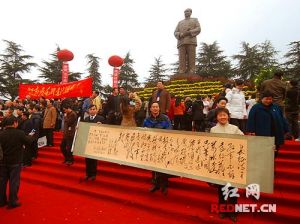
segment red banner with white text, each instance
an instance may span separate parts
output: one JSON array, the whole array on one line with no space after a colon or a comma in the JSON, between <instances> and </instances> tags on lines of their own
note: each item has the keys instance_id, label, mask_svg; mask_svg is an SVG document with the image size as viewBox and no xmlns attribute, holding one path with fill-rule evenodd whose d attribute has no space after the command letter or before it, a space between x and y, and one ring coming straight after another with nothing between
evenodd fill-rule
<instances>
[{"instance_id":1,"label":"red banner with white text","mask_svg":"<svg viewBox=\"0 0 300 224\"><path fill-rule=\"evenodd\" d=\"M65 62L62 64L62 83L68 83L69 69L69 64Z\"/></svg>"},{"instance_id":2,"label":"red banner with white text","mask_svg":"<svg viewBox=\"0 0 300 224\"><path fill-rule=\"evenodd\" d=\"M27 95L28 95L33 99L37 99L41 97L44 97L48 99L64 98L77 97L90 97L92 93L92 78L88 78L83 80L79 81L60 84L20 84L19 87L19 98L24 100Z\"/></svg>"},{"instance_id":3,"label":"red banner with white text","mask_svg":"<svg viewBox=\"0 0 300 224\"><path fill-rule=\"evenodd\" d=\"M113 72L113 83L112 87L114 88L118 88L118 84L119 74L120 69L116 67L114 67Z\"/></svg>"}]
</instances>

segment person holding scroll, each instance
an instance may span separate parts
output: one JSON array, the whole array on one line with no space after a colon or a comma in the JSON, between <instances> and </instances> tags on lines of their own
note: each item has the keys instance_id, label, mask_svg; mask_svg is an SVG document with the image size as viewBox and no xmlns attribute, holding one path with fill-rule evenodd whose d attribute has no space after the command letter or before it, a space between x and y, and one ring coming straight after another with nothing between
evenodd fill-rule
<instances>
[{"instance_id":1,"label":"person holding scroll","mask_svg":"<svg viewBox=\"0 0 300 224\"><path fill-rule=\"evenodd\" d=\"M230 114L228 109L219 107L221 108L217 108L215 112L216 116L217 122L216 126L212 127L210 131L212 133L237 134L240 135L244 135L242 131L236 126L231 124L229 124L229 120ZM237 203L237 197L228 197L228 198L227 202L224 198L223 193L223 189L221 188L225 187L221 185L217 185L219 202L218 202L220 205L229 204L233 205ZM226 213L220 212L220 218L223 218L228 215L233 222L236 222L236 213L234 212L230 213ZM233 188L228 188L231 189Z\"/></svg>"},{"instance_id":2,"label":"person holding scroll","mask_svg":"<svg viewBox=\"0 0 300 224\"><path fill-rule=\"evenodd\" d=\"M94 180L96 179L97 171L97 160L89 158L85 158L86 170L86 175L83 179L83 181ZM84 122L95 123L100 124L104 122L105 118L97 114L98 111L96 105L92 105L94 104L90 105L88 110L89 116L87 116L84 120ZM80 182L82 181L81 179Z\"/></svg>"},{"instance_id":3,"label":"person holding scroll","mask_svg":"<svg viewBox=\"0 0 300 224\"><path fill-rule=\"evenodd\" d=\"M263 136L267 136L274 137L275 139L276 150L275 151L275 157L277 157L280 146L284 143L284 139L285 135L289 132L288 124L284 116L280 106L273 103L273 99L274 95L271 91L265 91L260 94L260 101L252 107L249 113L249 117L247 123L247 131L249 135Z\"/></svg>"},{"instance_id":4,"label":"person holding scroll","mask_svg":"<svg viewBox=\"0 0 300 224\"><path fill-rule=\"evenodd\" d=\"M168 117L160 112L159 102L155 102L151 104L150 111L150 116L148 117L144 120L144 125L142 126L149 128L168 129L172 129L172 125ZM160 189L161 187L161 192L165 195L167 195L168 177L170 176L167 174L162 173L153 171L152 174L152 181L153 185L149 190L150 192L154 192Z\"/></svg>"}]
</instances>

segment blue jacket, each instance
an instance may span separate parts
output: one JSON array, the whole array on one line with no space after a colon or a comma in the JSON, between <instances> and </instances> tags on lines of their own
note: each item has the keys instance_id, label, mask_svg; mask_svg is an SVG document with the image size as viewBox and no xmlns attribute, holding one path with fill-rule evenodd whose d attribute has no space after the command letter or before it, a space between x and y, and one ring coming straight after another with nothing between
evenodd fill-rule
<instances>
[{"instance_id":1,"label":"blue jacket","mask_svg":"<svg viewBox=\"0 0 300 224\"><path fill-rule=\"evenodd\" d=\"M284 143L284 134L288 132L289 131L288 124L286 120L283 116L281 109L276 105L272 104L268 107L265 106L261 103L256 103L251 109L248 117L247 126L247 132L255 133L255 135L260 136L274 136L275 138L275 145L280 145Z\"/></svg>"},{"instance_id":2,"label":"blue jacket","mask_svg":"<svg viewBox=\"0 0 300 224\"><path fill-rule=\"evenodd\" d=\"M144 121L143 127L151 128L168 129L172 129L172 127L171 123L169 119L166 115L162 114L159 114L159 116L155 118L156 117L151 116L147 117Z\"/></svg>"}]
</instances>

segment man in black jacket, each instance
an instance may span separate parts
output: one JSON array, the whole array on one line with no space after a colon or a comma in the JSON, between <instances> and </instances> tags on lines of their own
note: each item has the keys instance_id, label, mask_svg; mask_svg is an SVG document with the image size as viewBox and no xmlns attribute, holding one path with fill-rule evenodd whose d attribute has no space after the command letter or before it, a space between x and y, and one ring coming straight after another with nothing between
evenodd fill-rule
<instances>
[{"instance_id":1,"label":"man in black jacket","mask_svg":"<svg viewBox=\"0 0 300 224\"><path fill-rule=\"evenodd\" d=\"M297 139L299 136L299 130L298 119L299 115L300 95L300 90L298 86L298 81L296 80L291 80L290 82L291 86L292 87L287 90L286 99L286 104L285 111L286 117L290 126L290 129L294 138Z\"/></svg>"},{"instance_id":2,"label":"man in black jacket","mask_svg":"<svg viewBox=\"0 0 300 224\"><path fill-rule=\"evenodd\" d=\"M66 102L67 103L62 103L62 108L65 114L64 117L64 123L63 138L60 147L65 160L62 162L68 166L72 165L74 162L73 154L72 149L72 145L75 133L75 131L77 123L77 115L72 109L71 110L72 106L71 104Z\"/></svg>"},{"instance_id":3,"label":"man in black jacket","mask_svg":"<svg viewBox=\"0 0 300 224\"><path fill-rule=\"evenodd\" d=\"M33 127L32 121L29 119L29 115L30 115L28 111L24 111L22 114L22 122L21 127L19 124L19 129L23 131L24 131L25 135L29 136L28 135L33 131L34 133L35 131ZM24 149L23 152L23 163L22 167L27 167L32 165L33 144L26 144Z\"/></svg>"},{"instance_id":4,"label":"man in black jacket","mask_svg":"<svg viewBox=\"0 0 300 224\"><path fill-rule=\"evenodd\" d=\"M104 113L106 117L110 114L110 115L112 119L112 123L116 125L120 125L122 119L120 109L120 103L121 95L119 95L119 91L118 88L113 88L112 94L109 96L108 97L107 103L105 109L105 113Z\"/></svg>"},{"instance_id":5,"label":"man in black jacket","mask_svg":"<svg viewBox=\"0 0 300 224\"><path fill-rule=\"evenodd\" d=\"M18 125L17 119L13 116L5 118L5 130L0 133L0 142L3 152L3 159L0 163L0 207L8 205L8 208L15 208L21 205L18 201L18 193L20 182L21 165L22 161L22 155L23 145L32 143L31 137L25 135L25 133L21 130L15 129ZM9 199L7 202L6 189L9 180Z\"/></svg>"},{"instance_id":6,"label":"man in black jacket","mask_svg":"<svg viewBox=\"0 0 300 224\"><path fill-rule=\"evenodd\" d=\"M94 180L96 179L97 171L97 160L88 158L85 158L86 168L86 175L83 180L86 181L90 180ZM89 108L89 116L87 116L84 120L84 122L95 123L100 124L104 122L105 118L99 115L97 115L97 110L96 105L90 105Z\"/></svg>"}]
</instances>

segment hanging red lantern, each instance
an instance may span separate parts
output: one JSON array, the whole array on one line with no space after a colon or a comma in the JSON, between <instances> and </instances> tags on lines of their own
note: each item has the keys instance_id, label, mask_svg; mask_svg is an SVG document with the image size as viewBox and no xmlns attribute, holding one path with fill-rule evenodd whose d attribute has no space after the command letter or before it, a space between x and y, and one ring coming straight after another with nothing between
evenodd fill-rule
<instances>
[{"instance_id":1,"label":"hanging red lantern","mask_svg":"<svg viewBox=\"0 0 300 224\"><path fill-rule=\"evenodd\" d=\"M62 61L71 61L74 57L73 53L70 51L66 49L64 49L57 52L57 58Z\"/></svg>"},{"instance_id":2,"label":"hanging red lantern","mask_svg":"<svg viewBox=\"0 0 300 224\"><path fill-rule=\"evenodd\" d=\"M120 56L114 55L112 56L108 59L109 66L110 65L114 67L119 67L123 65L124 61Z\"/></svg>"}]
</instances>

